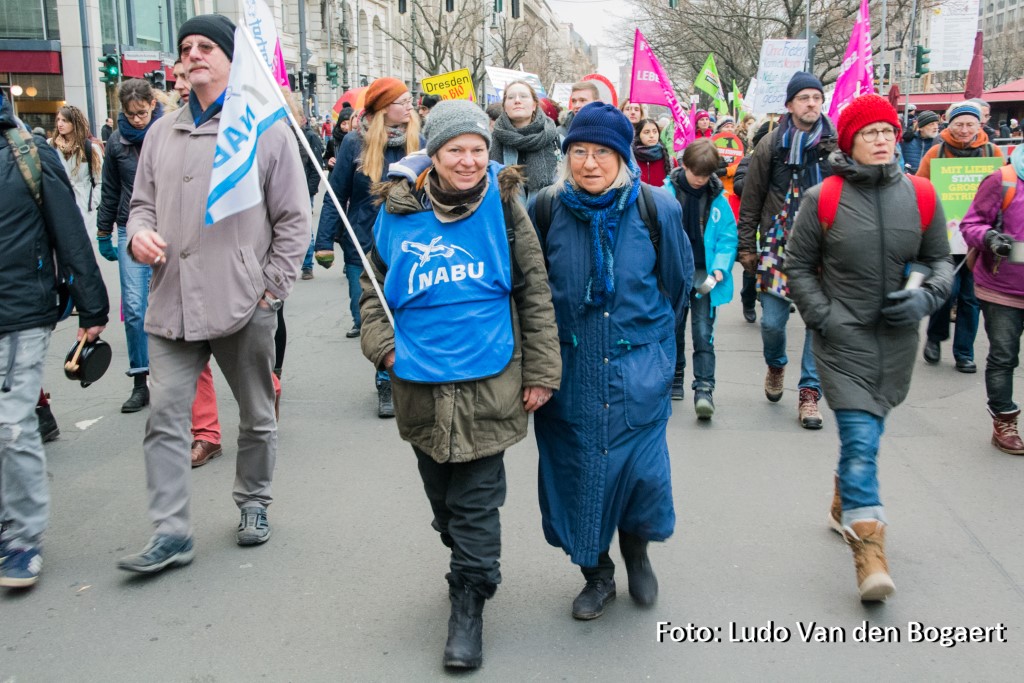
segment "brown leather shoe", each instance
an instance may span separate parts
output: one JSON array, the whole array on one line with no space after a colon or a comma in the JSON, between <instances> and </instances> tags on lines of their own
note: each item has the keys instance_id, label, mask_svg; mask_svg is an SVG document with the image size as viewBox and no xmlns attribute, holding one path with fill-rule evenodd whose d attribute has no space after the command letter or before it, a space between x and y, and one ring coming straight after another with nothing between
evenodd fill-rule
<instances>
[{"instance_id":1,"label":"brown leather shoe","mask_svg":"<svg viewBox=\"0 0 1024 683\"><path fill-rule=\"evenodd\" d=\"M993 421L993 427L992 444L1005 453L1017 455L1024 455L1024 444L1018 432L1017 422L1020 410L1004 413L992 413Z\"/></svg>"},{"instance_id":2,"label":"brown leather shoe","mask_svg":"<svg viewBox=\"0 0 1024 683\"><path fill-rule=\"evenodd\" d=\"M823 421L818 406L818 395L816 390L809 388L802 388L799 392L798 415L802 427L806 429L816 430L822 428Z\"/></svg>"},{"instance_id":3,"label":"brown leather shoe","mask_svg":"<svg viewBox=\"0 0 1024 683\"><path fill-rule=\"evenodd\" d=\"M222 449L220 444L216 444L203 440L196 440L192 442L191 453L191 464L193 468L202 466L222 454Z\"/></svg>"},{"instance_id":4,"label":"brown leather shoe","mask_svg":"<svg viewBox=\"0 0 1024 683\"><path fill-rule=\"evenodd\" d=\"M784 389L785 367L775 367L769 366L765 377L764 388L765 394L767 399L772 402L777 402L781 399Z\"/></svg>"}]
</instances>

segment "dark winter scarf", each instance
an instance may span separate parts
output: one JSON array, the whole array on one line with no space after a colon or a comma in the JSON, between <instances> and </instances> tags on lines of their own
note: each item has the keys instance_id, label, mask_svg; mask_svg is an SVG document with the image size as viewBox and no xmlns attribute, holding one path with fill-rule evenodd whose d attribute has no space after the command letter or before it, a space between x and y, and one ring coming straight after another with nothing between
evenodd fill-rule
<instances>
[{"instance_id":1,"label":"dark winter scarf","mask_svg":"<svg viewBox=\"0 0 1024 683\"><path fill-rule=\"evenodd\" d=\"M819 144L824 132L831 131L831 126L824 115L821 115L810 131L803 131L792 124L791 115L787 114L782 119L780 123L781 130L781 146L788 150L787 165L802 167L804 163L804 157L806 150L810 149Z\"/></svg>"},{"instance_id":2,"label":"dark winter scarf","mask_svg":"<svg viewBox=\"0 0 1024 683\"><path fill-rule=\"evenodd\" d=\"M663 160L666 174L672 171L671 163L665 147L661 142L648 146L640 145L638 139L633 139L632 148L635 157L638 162L651 162Z\"/></svg>"},{"instance_id":3,"label":"dark winter scarf","mask_svg":"<svg viewBox=\"0 0 1024 683\"><path fill-rule=\"evenodd\" d=\"M386 127L387 135L386 147L404 147L406 144L406 133L408 128L404 125ZM370 125L371 119L367 117L360 117L358 126L356 131L360 138L364 141Z\"/></svg>"},{"instance_id":4,"label":"dark winter scarf","mask_svg":"<svg viewBox=\"0 0 1024 683\"><path fill-rule=\"evenodd\" d=\"M144 138L155 121L159 119L163 113L163 109L161 104L157 103L149 122L144 129L138 129L131 125L124 113L119 113L117 123L118 129L121 139L134 146L141 148Z\"/></svg>"},{"instance_id":5,"label":"dark winter scarf","mask_svg":"<svg viewBox=\"0 0 1024 683\"><path fill-rule=\"evenodd\" d=\"M672 177L683 212L683 225L686 233L690 240L692 248L695 269L704 269L706 259L703 238L703 213L701 209L701 201L708 191L708 184L696 190L690 186L686 179L685 169L680 168Z\"/></svg>"},{"instance_id":6,"label":"dark winter scarf","mask_svg":"<svg viewBox=\"0 0 1024 683\"><path fill-rule=\"evenodd\" d=\"M203 124L211 119L222 110L226 94L226 90L204 111L202 108L198 97L193 94L189 99L188 103L191 115L193 116L195 127L198 128Z\"/></svg>"},{"instance_id":7,"label":"dark winter scarf","mask_svg":"<svg viewBox=\"0 0 1024 683\"><path fill-rule=\"evenodd\" d=\"M424 188L432 206L444 215L437 217L444 222L449 222L457 220L474 211L479 205L488 186L488 177L486 173L477 185L466 190L444 190L439 178L436 169L432 169L428 175ZM450 220L443 219L450 216Z\"/></svg>"},{"instance_id":8,"label":"dark winter scarf","mask_svg":"<svg viewBox=\"0 0 1024 683\"><path fill-rule=\"evenodd\" d=\"M551 120L540 111L533 122L522 128L515 128L504 111L496 122L491 136L495 144L491 145L490 158L504 164L503 148L510 148L518 151L518 163L524 165L527 189L531 194L551 184L556 174L558 159L556 152L558 134Z\"/></svg>"},{"instance_id":9,"label":"dark winter scarf","mask_svg":"<svg viewBox=\"0 0 1024 683\"><path fill-rule=\"evenodd\" d=\"M578 218L589 222L591 233L591 270L586 287L583 304L594 307L604 305L608 295L615 292L613 251L615 231L625 210L636 201L640 187L640 170L632 160L628 160L631 182L622 188L595 196L565 181L560 196L561 200Z\"/></svg>"}]
</instances>

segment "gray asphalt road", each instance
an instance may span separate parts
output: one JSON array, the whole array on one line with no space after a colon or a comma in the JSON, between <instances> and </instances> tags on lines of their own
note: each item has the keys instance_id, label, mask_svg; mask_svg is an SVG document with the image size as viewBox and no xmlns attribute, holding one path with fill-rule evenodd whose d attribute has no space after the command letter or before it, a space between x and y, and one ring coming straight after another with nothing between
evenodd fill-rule
<instances>
[{"instance_id":1,"label":"gray asphalt road","mask_svg":"<svg viewBox=\"0 0 1024 683\"><path fill-rule=\"evenodd\" d=\"M882 493L890 519L889 560L898 591L884 606L864 607L857 599L851 553L825 525L838 444L831 412L821 432L802 431L796 420L796 363L780 404L765 401L758 327L743 322L738 302L722 310L718 331L718 412L710 426L696 423L690 398L676 405L669 429L678 520L675 536L650 553L662 587L657 607L641 611L623 591L601 619L583 624L570 619L570 603L582 584L579 571L541 535L536 489L536 448L531 437L507 453L509 496L503 514L503 585L485 610L485 658L476 680L960 680L1018 680L1024 660L1024 548L1020 529L1024 460L999 453L990 444L982 375L959 375L948 358L937 368L918 363L909 400L892 414L881 450ZM117 410L130 391L122 325L113 323L105 337L116 347L114 365L103 381L85 390L64 379L59 367L75 333L67 322L54 333L46 380L63 435L47 447L53 504L43 580L29 593L0 593L0 681L409 681L447 678L440 665L447 624L446 552L433 531L410 447L400 441L393 421L377 419L371 368L344 333L350 326L340 267L298 284L286 307L289 334L271 542L259 548L239 548L232 539L238 515L230 497L238 409L217 372L226 455L193 473L197 555L194 564L143 580L116 571L115 559L142 547L149 535L141 442L147 412L123 416ZM916 623L927 627L1005 626L1005 643L943 645L912 640ZM658 622L707 628L722 642L657 642ZM862 623L893 629L899 643L855 643ZM799 629L815 622L846 642L804 642ZM774 642L729 642L765 625L775 625ZM116 264L102 264L115 302L117 294ZM790 358L797 358L802 336L790 335ZM983 360L987 347L982 334L976 352Z\"/></svg>"}]
</instances>

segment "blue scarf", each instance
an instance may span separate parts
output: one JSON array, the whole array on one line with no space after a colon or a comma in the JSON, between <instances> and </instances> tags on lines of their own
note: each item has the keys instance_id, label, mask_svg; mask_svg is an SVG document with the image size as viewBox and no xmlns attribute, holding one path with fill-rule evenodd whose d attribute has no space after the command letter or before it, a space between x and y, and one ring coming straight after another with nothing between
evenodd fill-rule
<instances>
[{"instance_id":1,"label":"blue scarf","mask_svg":"<svg viewBox=\"0 0 1024 683\"><path fill-rule=\"evenodd\" d=\"M792 166L802 167L804 163L804 157L805 151L819 144L824 132L831 132L831 126L826 123L826 116L822 114L810 131L803 131L792 124L791 115L787 114L783 118L781 124L781 146L788 150L787 163Z\"/></svg>"},{"instance_id":2,"label":"blue scarf","mask_svg":"<svg viewBox=\"0 0 1024 683\"><path fill-rule=\"evenodd\" d=\"M565 181L561 194L561 201L580 219L589 222L591 233L591 270L586 287L583 305L595 307L604 305L608 295L615 292L613 247L615 231L625 210L636 201L640 187L640 170L631 158L628 163L631 183L617 190L594 196Z\"/></svg>"},{"instance_id":3,"label":"blue scarf","mask_svg":"<svg viewBox=\"0 0 1024 683\"><path fill-rule=\"evenodd\" d=\"M224 103L226 92L225 90L204 112L198 98L194 93L189 99L189 108L194 120L195 127L198 128L203 124L213 118L216 114L220 112Z\"/></svg>"},{"instance_id":4,"label":"blue scarf","mask_svg":"<svg viewBox=\"0 0 1024 683\"><path fill-rule=\"evenodd\" d=\"M157 103L149 122L144 129L138 129L131 125L124 113L119 113L117 123L118 129L121 139L130 144L141 148L142 143L149 130L155 121L161 117L163 113L163 109L161 104Z\"/></svg>"}]
</instances>

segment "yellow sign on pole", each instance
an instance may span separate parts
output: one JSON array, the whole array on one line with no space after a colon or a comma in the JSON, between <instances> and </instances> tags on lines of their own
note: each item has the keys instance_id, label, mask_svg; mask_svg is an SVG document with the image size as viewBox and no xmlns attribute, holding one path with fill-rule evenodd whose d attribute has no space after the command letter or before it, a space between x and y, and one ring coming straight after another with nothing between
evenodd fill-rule
<instances>
[{"instance_id":1,"label":"yellow sign on pole","mask_svg":"<svg viewBox=\"0 0 1024 683\"><path fill-rule=\"evenodd\" d=\"M459 70L425 78L421 82L424 94L438 96L443 100L463 99L475 102L476 98L471 75L468 69Z\"/></svg>"}]
</instances>

